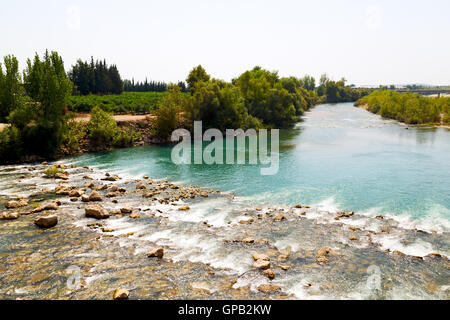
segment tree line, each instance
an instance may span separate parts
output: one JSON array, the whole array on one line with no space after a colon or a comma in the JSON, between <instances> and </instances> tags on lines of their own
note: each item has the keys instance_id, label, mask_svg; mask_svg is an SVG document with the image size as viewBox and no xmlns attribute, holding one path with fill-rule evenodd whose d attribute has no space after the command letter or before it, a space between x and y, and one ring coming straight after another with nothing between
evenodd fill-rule
<instances>
[{"instance_id":1,"label":"tree line","mask_svg":"<svg viewBox=\"0 0 450 320\"><path fill-rule=\"evenodd\" d=\"M149 82L146 78L145 82L135 82L133 78L132 80L124 80L124 91L127 92L166 92L169 86L166 82L156 81L151 81ZM181 92L189 92L185 82L181 81L176 84L181 88Z\"/></svg>"},{"instance_id":2,"label":"tree line","mask_svg":"<svg viewBox=\"0 0 450 320\"><path fill-rule=\"evenodd\" d=\"M101 95L112 94L122 94L124 87L124 83L116 65L112 65L108 66L105 60L98 60L94 61L92 56L90 62L79 59L69 72L68 75L69 79L75 84L74 93L80 95L97 94Z\"/></svg>"},{"instance_id":3,"label":"tree line","mask_svg":"<svg viewBox=\"0 0 450 320\"><path fill-rule=\"evenodd\" d=\"M194 121L203 121L203 129L216 128L223 131L228 128L254 129L276 127L286 127L298 121L298 117L320 101L318 94L312 89L314 85L310 83L311 77L300 79L293 77L282 78L277 73L258 67L245 72L230 82L212 78L200 64L190 72L186 81L190 89L189 95L183 95L180 88L175 85L170 87L168 92L162 100L157 111L156 134L165 139L175 129L181 126L191 130ZM310 86L305 88L307 82Z\"/></svg>"}]
</instances>

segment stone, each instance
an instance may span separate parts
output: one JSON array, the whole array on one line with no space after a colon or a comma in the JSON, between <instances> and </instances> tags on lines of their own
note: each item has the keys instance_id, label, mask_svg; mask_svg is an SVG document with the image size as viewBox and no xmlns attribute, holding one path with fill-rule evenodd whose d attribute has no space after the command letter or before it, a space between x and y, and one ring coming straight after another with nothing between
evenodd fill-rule
<instances>
[{"instance_id":1,"label":"stone","mask_svg":"<svg viewBox=\"0 0 450 320\"><path fill-rule=\"evenodd\" d=\"M100 179L103 181L107 181L114 182L118 180L120 178L116 176L107 176L107 177Z\"/></svg>"},{"instance_id":2,"label":"stone","mask_svg":"<svg viewBox=\"0 0 450 320\"><path fill-rule=\"evenodd\" d=\"M28 205L28 201L25 199L21 199L17 201L11 201L7 202L5 206L6 206L7 209L14 209L26 206Z\"/></svg>"},{"instance_id":3,"label":"stone","mask_svg":"<svg viewBox=\"0 0 450 320\"><path fill-rule=\"evenodd\" d=\"M14 220L18 219L20 215L19 214L18 212L4 212L0 215L0 219L3 220Z\"/></svg>"},{"instance_id":4,"label":"stone","mask_svg":"<svg viewBox=\"0 0 450 320\"><path fill-rule=\"evenodd\" d=\"M114 291L113 298L115 300L125 300L129 298L129 291L127 290L121 289L117 289Z\"/></svg>"},{"instance_id":5,"label":"stone","mask_svg":"<svg viewBox=\"0 0 450 320\"><path fill-rule=\"evenodd\" d=\"M261 273L266 276L270 279L271 279L271 280L275 278L275 274L273 270L272 269L269 269L265 270Z\"/></svg>"},{"instance_id":6,"label":"stone","mask_svg":"<svg viewBox=\"0 0 450 320\"><path fill-rule=\"evenodd\" d=\"M135 212L133 213L129 216L131 219L138 219L140 218L140 214L137 212Z\"/></svg>"},{"instance_id":7,"label":"stone","mask_svg":"<svg viewBox=\"0 0 450 320\"><path fill-rule=\"evenodd\" d=\"M259 286L258 285L257 290L264 293L276 291L278 291L282 288L280 286L272 284L263 284Z\"/></svg>"},{"instance_id":8,"label":"stone","mask_svg":"<svg viewBox=\"0 0 450 320\"><path fill-rule=\"evenodd\" d=\"M353 235L349 237L349 240L353 241L357 241L359 239L354 235Z\"/></svg>"},{"instance_id":9,"label":"stone","mask_svg":"<svg viewBox=\"0 0 450 320\"><path fill-rule=\"evenodd\" d=\"M254 222L254 219L249 219L247 220L240 220L239 223L242 224L250 224Z\"/></svg>"},{"instance_id":10,"label":"stone","mask_svg":"<svg viewBox=\"0 0 450 320\"><path fill-rule=\"evenodd\" d=\"M90 205L85 208L85 213L87 217L92 217L98 219L106 219L110 217L110 215L108 211L101 206L97 205Z\"/></svg>"},{"instance_id":11,"label":"stone","mask_svg":"<svg viewBox=\"0 0 450 320\"><path fill-rule=\"evenodd\" d=\"M128 206L124 206L126 207L122 207L120 210L121 213L126 214L131 214L133 210L132 207Z\"/></svg>"},{"instance_id":12,"label":"stone","mask_svg":"<svg viewBox=\"0 0 450 320\"><path fill-rule=\"evenodd\" d=\"M81 196L81 194L79 190L73 190L69 192L69 196L73 198L76 198Z\"/></svg>"},{"instance_id":13,"label":"stone","mask_svg":"<svg viewBox=\"0 0 450 320\"><path fill-rule=\"evenodd\" d=\"M69 177L68 173L64 172L66 173L56 173L55 175L55 179L68 180L69 178Z\"/></svg>"},{"instance_id":14,"label":"stone","mask_svg":"<svg viewBox=\"0 0 450 320\"><path fill-rule=\"evenodd\" d=\"M51 228L57 225L58 221L58 219L56 215L51 215L49 216L45 216L37 217L34 222L38 227L43 228Z\"/></svg>"},{"instance_id":15,"label":"stone","mask_svg":"<svg viewBox=\"0 0 450 320\"><path fill-rule=\"evenodd\" d=\"M54 202L55 203L51 203L44 206L44 210L51 210L55 211L59 209L58 203Z\"/></svg>"},{"instance_id":16,"label":"stone","mask_svg":"<svg viewBox=\"0 0 450 320\"><path fill-rule=\"evenodd\" d=\"M190 207L188 206L183 206L178 209L180 211L186 211L190 210Z\"/></svg>"},{"instance_id":17,"label":"stone","mask_svg":"<svg viewBox=\"0 0 450 320\"><path fill-rule=\"evenodd\" d=\"M110 192L106 194L106 197L109 198L114 198L120 195L121 194L117 191L115 192Z\"/></svg>"},{"instance_id":18,"label":"stone","mask_svg":"<svg viewBox=\"0 0 450 320\"><path fill-rule=\"evenodd\" d=\"M302 205L301 204L297 204L295 207L299 209L303 208L302 207Z\"/></svg>"},{"instance_id":19,"label":"stone","mask_svg":"<svg viewBox=\"0 0 450 320\"><path fill-rule=\"evenodd\" d=\"M283 215L285 214L280 213L276 216L275 216L273 220L275 221L279 221L286 220L285 216Z\"/></svg>"},{"instance_id":20,"label":"stone","mask_svg":"<svg viewBox=\"0 0 450 320\"><path fill-rule=\"evenodd\" d=\"M162 248L158 248L150 251L147 255L147 257L151 258L155 257L161 259L163 258L164 253L164 249Z\"/></svg>"},{"instance_id":21,"label":"stone","mask_svg":"<svg viewBox=\"0 0 450 320\"><path fill-rule=\"evenodd\" d=\"M328 254L330 252L330 248L322 248L318 250L317 254L320 256L324 256Z\"/></svg>"},{"instance_id":22,"label":"stone","mask_svg":"<svg viewBox=\"0 0 450 320\"><path fill-rule=\"evenodd\" d=\"M261 260L270 261L270 257L268 255L264 254L254 253L253 256L252 256L255 261Z\"/></svg>"},{"instance_id":23,"label":"stone","mask_svg":"<svg viewBox=\"0 0 450 320\"><path fill-rule=\"evenodd\" d=\"M115 185L112 185L109 189L110 192L115 192L119 191L119 187Z\"/></svg>"},{"instance_id":24,"label":"stone","mask_svg":"<svg viewBox=\"0 0 450 320\"><path fill-rule=\"evenodd\" d=\"M206 192L202 192L201 191L200 196L205 198L209 197L208 193Z\"/></svg>"},{"instance_id":25,"label":"stone","mask_svg":"<svg viewBox=\"0 0 450 320\"><path fill-rule=\"evenodd\" d=\"M94 191L89 195L89 201L94 202L102 201L102 198L98 192Z\"/></svg>"},{"instance_id":26,"label":"stone","mask_svg":"<svg viewBox=\"0 0 450 320\"><path fill-rule=\"evenodd\" d=\"M320 263L324 264L327 263L328 263L328 259L324 256L321 256L317 258L317 262Z\"/></svg>"},{"instance_id":27,"label":"stone","mask_svg":"<svg viewBox=\"0 0 450 320\"><path fill-rule=\"evenodd\" d=\"M89 202L89 196L85 194L84 193L81 197L82 202Z\"/></svg>"},{"instance_id":28,"label":"stone","mask_svg":"<svg viewBox=\"0 0 450 320\"><path fill-rule=\"evenodd\" d=\"M269 269L271 265L270 261L264 260L257 260L252 266L257 269L264 270Z\"/></svg>"},{"instance_id":29,"label":"stone","mask_svg":"<svg viewBox=\"0 0 450 320\"><path fill-rule=\"evenodd\" d=\"M246 238L241 241L244 243L251 244L255 242L254 238L248 237L250 238Z\"/></svg>"},{"instance_id":30,"label":"stone","mask_svg":"<svg viewBox=\"0 0 450 320\"><path fill-rule=\"evenodd\" d=\"M136 188L138 190L145 190L146 188L145 184L143 183L141 183L137 185Z\"/></svg>"},{"instance_id":31,"label":"stone","mask_svg":"<svg viewBox=\"0 0 450 320\"><path fill-rule=\"evenodd\" d=\"M285 265L281 265L279 266L282 270L286 271L290 269L291 267L292 266Z\"/></svg>"}]
</instances>

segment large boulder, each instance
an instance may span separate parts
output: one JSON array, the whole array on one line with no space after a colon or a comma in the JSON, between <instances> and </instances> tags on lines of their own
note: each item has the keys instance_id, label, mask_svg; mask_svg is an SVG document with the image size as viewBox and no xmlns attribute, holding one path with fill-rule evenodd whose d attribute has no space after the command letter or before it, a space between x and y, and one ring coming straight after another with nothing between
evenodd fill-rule
<instances>
[{"instance_id":1,"label":"large boulder","mask_svg":"<svg viewBox=\"0 0 450 320\"><path fill-rule=\"evenodd\" d=\"M44 216L38 217L35 219L35 223L38 227L43 228L51 228L57 225L58 221L58 219L56 215L52 215L48 216Z\"/></svg>"},{"instance_id":2,"label":"large boulder","mask_svg":"<svg viewBox=\"0 0 450 320\"><path fill-rule=\"evenodd\" d=\"M97 205L90 205L85 208L85 213L87 217L92 217L98 219L106 219L110 217L110 213L105 209L101 206Z\"/></svg>"}]
</instances>

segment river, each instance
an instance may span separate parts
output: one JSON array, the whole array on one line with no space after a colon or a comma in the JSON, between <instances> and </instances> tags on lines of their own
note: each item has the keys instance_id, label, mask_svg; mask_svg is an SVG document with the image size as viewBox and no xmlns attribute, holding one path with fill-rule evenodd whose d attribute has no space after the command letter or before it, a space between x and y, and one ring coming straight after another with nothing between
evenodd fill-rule
<instances>
[{"instance_id":1,"label":"river","mask_svg":"<svg viewBox=\"0 0 450 320\"><path fill-rule=\"evenodd\" d=\"M384 215L396 217L406 223L419 225L424 228L450 230L450 129L409 127L398 122L384 119L360 108L356 108L350 103L319 105L307 113L293 129L283 130L280 135L280 166L278 174L271 176L260 176L260 167L252 165L174 165L171 160L171 146L124 149L98 154L87 154L69 161L137 177L148 175L231 192L254 202L269 202L273 204L286 204L307 203L328 211L351 210L371 216Z\"/></svg>"}]
</instances>

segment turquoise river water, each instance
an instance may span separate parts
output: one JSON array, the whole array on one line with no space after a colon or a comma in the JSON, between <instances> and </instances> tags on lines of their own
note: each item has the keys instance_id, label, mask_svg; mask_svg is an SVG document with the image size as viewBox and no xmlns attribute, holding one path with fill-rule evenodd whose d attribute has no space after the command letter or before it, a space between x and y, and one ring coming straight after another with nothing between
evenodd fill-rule
<instances>
[{"instance_id":1,"label":"turquoise river water","mask_svg":"<svg viewBox=\"0 0 450 320\"><path fill-rule=\"evenodd\" d=\"M423 227L448 230L450 223L450 129L409 127L394 121L384 119L365 110L355 107L350 103L319 105L305 114L301 121L292 129L280 131L280 164L278 174L271 176L260 176L260 165L174 165L171 160L172 146L156 146L118 150L104 153L84 155L70 160L78 163L133 176L146 175L157 178L165 178L195 185L233 192L237 196L246 197L248 201L287 204L306 203L331 211L342 210L351 210L372 216L380 214L391 216L406 223L418 223Z\"/></svg>"}]
</instances>

